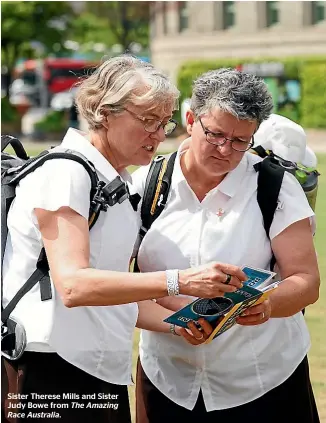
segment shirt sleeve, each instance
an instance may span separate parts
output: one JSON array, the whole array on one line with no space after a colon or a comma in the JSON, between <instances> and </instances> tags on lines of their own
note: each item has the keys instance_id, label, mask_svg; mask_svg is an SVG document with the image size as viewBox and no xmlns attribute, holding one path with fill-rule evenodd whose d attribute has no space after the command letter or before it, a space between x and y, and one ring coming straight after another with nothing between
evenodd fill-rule
<instances>
[{"instance_id":1,"label":"shirt sleeve","mask_svg":"<svg viewBox=\"0 0 326 423\"><path fill-rule=\"evenodd\" d=\"M288 172L285 172L279 196L278 204L270 230L270 238L271 240L292 224L306 218L310 218L310 223L313 234L315 230L315 215L309 204L305 194L299 183L293 175Z\"/></svg>"},{"instance_id":2,"label":"shirt sleeve","mask_svg":"<svg viewBox=\"0 0 326 423\"><path fill-rule=\"evenodd\" d=\"M89 214L91 181L88 173L81 164L67 159L54 159L44 163L42 166L33 172L33 179L28 183L32 183L34 187L31 195L32 199L31 203L32 209L39 208L51 211L55 211L63 207L69 207L88 220ZM28 189L29 193L31 193L31 189ZM33 187L30 184L29 188Z\"/></svg>"}]
</instances>

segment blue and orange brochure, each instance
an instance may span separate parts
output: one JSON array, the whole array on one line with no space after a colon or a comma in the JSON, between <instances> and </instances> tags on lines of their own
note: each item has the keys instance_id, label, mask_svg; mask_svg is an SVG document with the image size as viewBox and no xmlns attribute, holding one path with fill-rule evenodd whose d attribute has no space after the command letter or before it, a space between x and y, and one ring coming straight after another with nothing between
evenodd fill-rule
<instances>
[{"instance_id":1,"label":"blue and orange brochure","mask_svg":"<svg viewBox=\"0 0 326 423\"><path fill-rule=\"evenodd\" d=\"M227 293L214 304L214 299L209 300L205 299L198 299L179 310L163 321L174 324L186 328L189 321L197 322L200 317L202 317L209 321L215 328L205 343L209 343L214 339L232 327L236 322L236 318L242 314L247 308L262 302L275 290L280 282L272 280L276 274L273 272L248 266L244 266L242 270L248 277L241 288L232 293ZM226 298L225 304L223 304L223 298Z\"/></svg>"}]
</instances>

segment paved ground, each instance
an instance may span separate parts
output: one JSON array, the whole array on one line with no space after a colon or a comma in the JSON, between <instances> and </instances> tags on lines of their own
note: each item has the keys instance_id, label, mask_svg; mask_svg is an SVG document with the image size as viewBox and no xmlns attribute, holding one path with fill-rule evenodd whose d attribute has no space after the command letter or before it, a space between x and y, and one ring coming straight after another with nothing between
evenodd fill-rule
<instances>
[{"instance_id":1,"label":"paved ground","mask_svg":"<svg viewBox=\"0 0 326 423\"><path fill-rule=\"evenodd\" d=\"M326 153L326 130L306 130L307 135L308 145L317 153ZM60 140L47 141L45 142L35 141L28 137L21 137L26 149L34 149L42 146L43 149L48 148L51 146L59 144ZM180 143L186 136L186 135L175 138L169 138L162 143L161 144L158 151L163 152L172 151L176 149Z\"/></svg>"}]
</instances>

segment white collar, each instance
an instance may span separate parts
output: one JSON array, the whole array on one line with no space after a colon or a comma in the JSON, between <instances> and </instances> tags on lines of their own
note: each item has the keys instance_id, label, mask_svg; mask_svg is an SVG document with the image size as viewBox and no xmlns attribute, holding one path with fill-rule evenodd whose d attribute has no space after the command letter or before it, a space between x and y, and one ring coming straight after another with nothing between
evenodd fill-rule
<instances>
[{"instance_id":1,"label":"white collar","mask_svg":"<svg viewBox=\"0 0 326 423\"><path fill-rule=\"evenodd\" d=\"M236 168L228 173L222 181L216 187L211 190L211 192L218 190L223 193L230 197L230 198L234 196L240 183L243 178L245 173L249 170L255 171L251 163L251 160L248 160L248 154L252 153L245 153L242 159ZM173 176L173 182L176 184L183 182L187 182L185 177L182 171L180 161L181 157L189 147L189 143L191 142L191 136L181 143L178 149L176 158L174 171Z\"/></svg>"}]
</instances>

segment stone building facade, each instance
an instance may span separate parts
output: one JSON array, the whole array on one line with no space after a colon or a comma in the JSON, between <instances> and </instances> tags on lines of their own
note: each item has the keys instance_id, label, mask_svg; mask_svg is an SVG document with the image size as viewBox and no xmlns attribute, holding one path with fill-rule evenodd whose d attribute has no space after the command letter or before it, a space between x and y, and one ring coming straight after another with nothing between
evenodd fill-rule
<instances>
[{"instance_id":1,"label":"stone building facade","mask_svg":"<svg viewBox=\"0 0 326 423\"><path fill-rule=\"evenodd\" d=\"M202 60L221 58L233 58L282 57L306 55L326 55L326 1L187 1L157 1L151 3L151 60L153 64L164 71L175 81L180 64L188 60Z\"/></svg>"}]
</instances>

